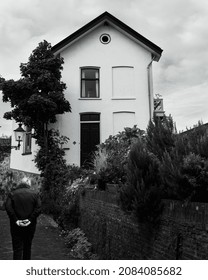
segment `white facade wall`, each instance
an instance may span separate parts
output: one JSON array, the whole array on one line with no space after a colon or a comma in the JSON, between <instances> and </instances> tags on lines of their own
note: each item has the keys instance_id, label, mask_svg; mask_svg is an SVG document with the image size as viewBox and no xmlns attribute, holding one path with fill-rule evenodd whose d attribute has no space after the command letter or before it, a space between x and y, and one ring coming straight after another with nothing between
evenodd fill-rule
<instances>
[{"instance_id":1,"label":"white facade wall","mask_svg":"<svg viewBox=\"0 0 208 280\"><path fill-rule=\"evenodd\" d=\"M11 152L10 168L13 169L18 170L22 170L26 172L39 174L40 173L38 169L36 167L33 160L34 160L34 156L36 153L38 148L36 144L35 146L35 139L32 139L32 153L23 155L23 144L22 142L20 143L21 145L19 150L12 149ZM13 131L12 137L12 144L13 146L17 146L18 143L15 140L14 133ZM17 123L13 121L12 126L12 128L13 130L17 128L18 126L18 124Z\"/></svg>"},{"instance_id":2,"label":"white facade wall","mask_svg":"<svg viewBox=\"0 0 208 280\"><path fill-rule=\"evenodd\" d=\"M63 73L63 81L67 83L66 97L70 102L72 109L72 113L68 113L60 116L59 121L59 127L62 133L70 138L69 146L70 150L66 152L69 162L73 162L79 165L80 155L80 113L89 112L98 112L101 114L100 127L100 137L102 142L112 134L117 133L115 123L119 128L127 126L130 126L129 119L123 117L124 112L132 120L131 127L135 124L142 129L146 129L149 119L149 101L148 92L147 67L151 60L151 53L146 50L135 42L111 27L101 26L83 38L66 49L61 54L65 61ZM100 99L80 99L81 84L80 81L80 67L86 67L93 66L100 67ZM119 66L128 66L133 67L133 83L132 88L134 94L124 96L122 93L122 98L114 97L113 92L113 70ZM111 42L105 45L100 42L99 38L102 33L108 33L111 37ZM119 112L122 112L120 124L118 122L119 116ZM71 144L75 141L77 144ZM134 112L134 118L132 115Z\"/></svg>"},{"instance_id":3,"label":"white facade wall","mask_svg":"<svg viewBox=\"0 0 208 280\"><path fill-rule=\"evenodd\" d=\"M143 47L120 32L111 26L103 26L97 28L69 46L59 54L64 58L64 69L62 73L62 80L68 85L64 95L70 103L72 108L72 112L59 115L56 125L62 134L70 138L69 142L65 147L70 149L66 151L66 158L68 163L80 165L80 113L95 112L100 114L100 140L102 142L112 134L116 133L124 127L136 125L141 129L146 129L150 117L149 104L147 67L151 61L151 53ZM99 67L100 75L100 99L80 99L81 83L80 81L81 73L80 67L92 66ZM32 160L34 155L34 150L32 155L21 156L21 151L12 151L11 160L11 168L37 173L37 171ZM119 87L118 78L122 76L125 71L119 71L120 67L127 67L131 67L129 76L132 83L130 94L125 96L125 91L121 91L121 97L118 93ZM108 44L102 44L99 39L100 35L107 32L111 37L111 42ZM128 88L128 79L125 85L122 80L123 85L122 88ZM33 149L38 149L36 148L33 142Z\"/></svg>"}]
</instances>

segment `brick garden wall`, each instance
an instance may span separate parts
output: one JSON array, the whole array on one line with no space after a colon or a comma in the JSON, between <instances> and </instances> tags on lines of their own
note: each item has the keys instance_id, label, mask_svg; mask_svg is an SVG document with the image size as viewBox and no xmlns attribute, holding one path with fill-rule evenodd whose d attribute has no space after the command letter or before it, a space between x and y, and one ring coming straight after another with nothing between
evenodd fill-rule
<instances>
[{"instance_id":1,"label":"brick garden wall","mask_svg":"<svg viewBox=\"0 0 208 280\"><path fill-rule=\"evenodd\" d=\"M118 195L107 191L87 190L80 198L80 212L81 210L80 226L85 232L95 251L102 259L150 259L154 260L159 259L208 259L208 205L203 203L193 203L185 205L177 201L164 201L165 207L160 225L156 230L142 224L138 225L134 219L130 215L126 215L119 207Z\"/></svg>"}]
</instances>

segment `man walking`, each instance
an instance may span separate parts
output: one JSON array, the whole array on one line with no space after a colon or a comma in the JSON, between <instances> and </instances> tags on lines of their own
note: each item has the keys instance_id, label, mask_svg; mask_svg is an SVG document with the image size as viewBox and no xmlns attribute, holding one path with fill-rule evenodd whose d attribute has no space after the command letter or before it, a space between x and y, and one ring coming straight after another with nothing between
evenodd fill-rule
<instances>
[{"instance_id":1,"label":"man walking","mask_svg":"<svg viewBox=\"0 0 208 280\"><path fill-rule=\"evenodd\" d=\"M20 184L8 195L5 206L8 215L10 219L10 228L12 240L13 252L13 259L16 260L21 260L19 259L27 260L31 259L31 252L32 242L36 228L37 218L41 212L41 206L40 199L37 193L30 189L31 183L30 179L24 178Z\"/></svg>"}]
</instances>

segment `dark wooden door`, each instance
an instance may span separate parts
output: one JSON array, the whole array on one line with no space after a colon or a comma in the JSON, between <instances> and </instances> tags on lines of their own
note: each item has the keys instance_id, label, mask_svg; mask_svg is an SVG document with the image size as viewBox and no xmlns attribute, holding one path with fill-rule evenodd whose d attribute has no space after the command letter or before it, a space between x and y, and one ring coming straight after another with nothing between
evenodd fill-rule
<instances>
[{"instance_id":1,"label":"dark wooden door","mask_svg":"<svg viewBox=\"0 0 208 280\"><path fill-rule=\"evenodd\" d=\"M95 151L96 147L100 142L100 124L98 123L81 123L81 166L85 165L85 166L89 164L90 163L90 159L92 155L93 151Z\"/></svg>"}]
</instances>

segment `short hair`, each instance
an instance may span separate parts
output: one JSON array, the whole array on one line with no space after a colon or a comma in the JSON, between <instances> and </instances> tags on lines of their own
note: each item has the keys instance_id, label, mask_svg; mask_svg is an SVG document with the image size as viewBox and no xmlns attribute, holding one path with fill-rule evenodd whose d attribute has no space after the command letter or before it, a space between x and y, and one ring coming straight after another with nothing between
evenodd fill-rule
<instances>
[{"instance_id":1,"label":"short hair","mask_svg":"<svg viewBox=\"0 0 208 280\"><path fill-rule=\"evenodd\" d=\"M31 186L31 179L30 178L25 176L25 177L22 178L21 183L24 183L30 186Z\"/></svg>"}]
</instances>

